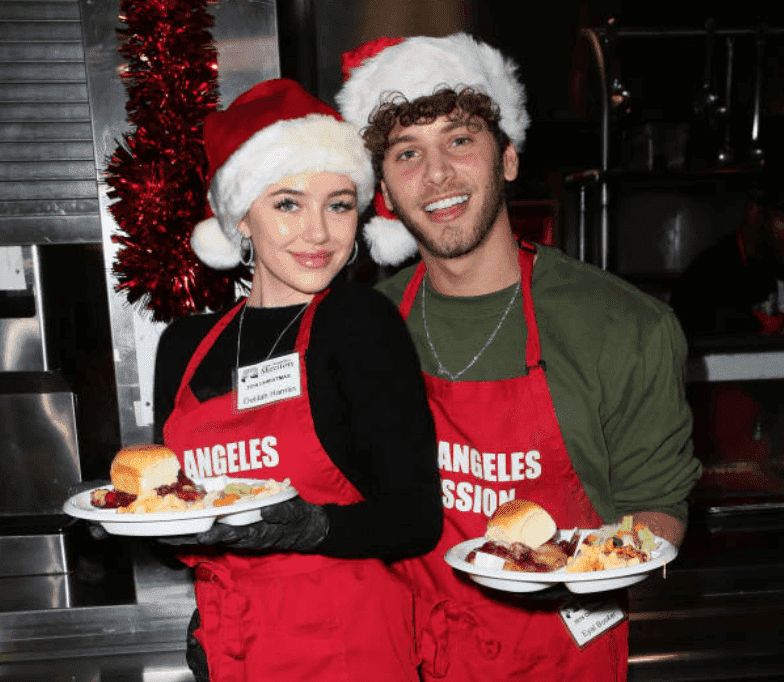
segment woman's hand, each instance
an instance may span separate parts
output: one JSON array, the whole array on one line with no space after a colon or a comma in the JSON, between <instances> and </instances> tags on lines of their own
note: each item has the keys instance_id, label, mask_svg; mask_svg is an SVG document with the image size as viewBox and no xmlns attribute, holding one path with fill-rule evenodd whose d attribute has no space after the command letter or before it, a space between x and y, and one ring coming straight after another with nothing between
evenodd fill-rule
<instances>
[{"instance_id":1,"label":"woman's hand","mask_svg":"<svg viewBox=\"0 0 784 682\"><path fill-rule=\"evenodd\" d=\"M96 488L105 488L111 485L111 481L100 479L85 481L70 486L68 490L68 496L69 498L84 492L92 490ZM94 540L105 540L109 535L100 523L94 523L89 521L85 521L90 535Z\"/></svg>"},{"instance_id":2,"label":"woman's hand","mask_svg":"<svg viewBox=\"0 0 784 682\"><path fill-rule=\"evenodd\" d=\"M201 644L195 635L195 631L200 628L200 615L198 609L195 609L187 630L186 643L186 661L195 678L195 682L209 682L209 669L206 654Z\"/></svg>"},{"instance_id":3,"label":"woman's hand","mask_svg":"<svg viewBox=\"0 0 784 682\"><path fill-rule=\"evenodd\" d=\"M310 504L301 498L297 497L262 509L262 521L243 526L234 526L217 522L206 531L197 534L162 537L158 539L162 544L177 545L225 545L232 549L244 549L278 551L309 552L314 551L326 539L329 529L328 517L322 506Z\"/></svg>"}]
</instances>

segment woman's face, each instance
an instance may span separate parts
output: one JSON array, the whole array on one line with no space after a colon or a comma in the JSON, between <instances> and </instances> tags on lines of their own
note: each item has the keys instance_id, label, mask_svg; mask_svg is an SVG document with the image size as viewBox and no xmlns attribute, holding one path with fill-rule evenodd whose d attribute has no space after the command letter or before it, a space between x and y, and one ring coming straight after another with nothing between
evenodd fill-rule
<instances>
[{"instance_id":1,"label":"woman's face","mask_svg":"<svg viewBox=\"0 0 784 682\"><path fill-rule=\"evenodd\" d=\"M242 234L252 239L256 253L256 266L249 301L251 305L270 307L288 305L310 301L316 293L326 288L351 255L358 221L356 185L345 176L329 172L319 172L290 176L275 184L269 186L253 204L238 228Z\"/></svg>"}]
</instances>

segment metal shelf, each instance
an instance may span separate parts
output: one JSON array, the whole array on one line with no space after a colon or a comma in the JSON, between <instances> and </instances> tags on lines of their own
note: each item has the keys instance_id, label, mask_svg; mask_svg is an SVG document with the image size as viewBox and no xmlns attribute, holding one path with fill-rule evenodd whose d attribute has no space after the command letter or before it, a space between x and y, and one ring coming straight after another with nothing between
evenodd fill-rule
<instances>
[{"instance_id":1,"label":"metal shelf","mask_svg":"<svg viewBox=\"0 0 784 682\"><path fill-rule=\"evenodd\" d=\"M781 350L760 350L740 352L713 353L690 359L687 364L686 373L687 381L721 382L726 381L747 381L765 379L784 379L784 349Z\"/></svg>"}]
</instances>

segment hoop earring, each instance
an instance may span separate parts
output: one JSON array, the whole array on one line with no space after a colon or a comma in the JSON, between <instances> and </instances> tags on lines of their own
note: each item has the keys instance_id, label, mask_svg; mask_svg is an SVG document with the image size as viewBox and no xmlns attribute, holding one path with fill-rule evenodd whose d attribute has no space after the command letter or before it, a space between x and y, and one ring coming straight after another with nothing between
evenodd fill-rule
<instances>
[{"instance_id":1,"label":"hoop earring","mask_svg":"<svg viewBox=\"0 0 784 682\"><path fill-rule=\"evenodd\" d=\"M240 244L240 262L247 267L251 267L255 261L255 249L252 240L246 236L242 236Z\"/></svg>"},{"instance_id":2,"label":"hoop earring","mask_svg":"<svg viewBox=\"0 0 784 682\"><path fill-rule=\"evenodd\" d=\"M350 257L346 264L347 265L352 265L357 259L359 251L358 241L355 239L353 246L352 252Z\"/></svg>"}]
</instances>

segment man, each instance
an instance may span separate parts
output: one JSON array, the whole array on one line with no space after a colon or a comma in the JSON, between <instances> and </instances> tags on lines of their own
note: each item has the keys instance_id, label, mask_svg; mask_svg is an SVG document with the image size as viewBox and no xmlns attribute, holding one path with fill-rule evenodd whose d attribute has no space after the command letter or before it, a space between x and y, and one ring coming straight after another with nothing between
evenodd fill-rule
<instances>
[{"instance_id":1,"label":"man","mask_svg":"<svg viewBox=\"0 0 784 682\"><path fill-rule=\"evenodd\" d=\"M373 219L366 230L373 258L381 264L399 263L418 252L422 259L380 286L399 305L418 348L437 428L445 523L442 541L432 553L400 567L417 589L418 647L424 679L445 681L542 679L623 680L627 670L627 625L618 608L605 599L598 610L551 599L525 599L480 587L446 565L443 552L465 539L483 536L489 516L507 499L529 499L545 507L561 528L594 527L630 514L677 546L685 531L686 497L700 471L690 441L691 419L681 383L685 344L677 322L666 307L613 276L569 258L556 249L515 244L503 195L504 182L515 179L528 121L515 65L494 49L461 33L444 38L378 39L344 56L345 83L337 98L343 117L366 128L364 138L372 153L383 199L376 202L378 212L393 211L404 227L390 214ZM569 626L575 612L597 626L589 637Z\"/></svg>"},{"instance_id":2,"label":"man","mask_svg":"<svg viewBox=\"0 0 784 682\"><path fill-rule=\"evenodd\" d=\"M784 198L781 177L772 175L766 177L752 193L747 204L743 224L697 257L673 286L671 304L685 331L691 335L724 333L777 334L784 332Z\"/></svg>"},{"instance_id":3,"label":"man","mask_svg":"<svg viewBox=\"0 0 784 682\"><path fill-rule=\"evenodd\" d=\"M779 337L784 331L784 186L781 173L767 170L750 194L742 225L696 257L672 288L671 305L695 348L716 346L710 338L717 335L738 335L742 344L756 337ZM778 382L758 381L703 384L694 395L695 407L702 405L710 418L711 446L715 460L723 468L730 462L745 462L775 476L784 476L784 404ZM743 432L756 434L752 442L743 436ZM737 425L729 434L724 426L731 423ZM737 444L740 437L749 447ZM762 339L754 345L767 343Z\"/></svg>"}]
</instances>

